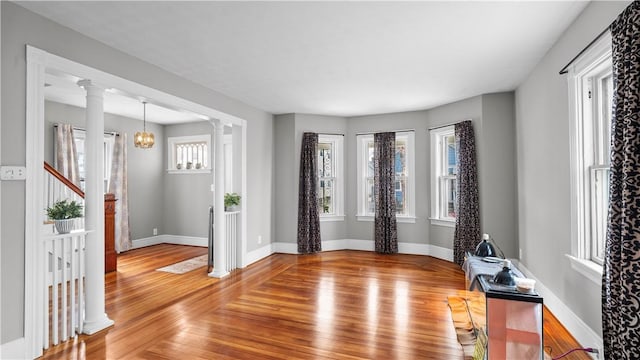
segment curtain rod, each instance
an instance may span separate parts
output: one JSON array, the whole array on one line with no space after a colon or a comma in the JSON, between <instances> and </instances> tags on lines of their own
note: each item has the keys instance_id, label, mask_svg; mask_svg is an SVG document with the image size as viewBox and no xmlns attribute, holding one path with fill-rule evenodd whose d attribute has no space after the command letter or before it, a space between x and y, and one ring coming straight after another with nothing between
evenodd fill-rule
<instances>
[{"instance_id":1,"label":"curtain rod","mask_svg":"<svg viewBox=\"0 0 640 360\"><path fill-rule=\"evenodd\" d=\"M429 127L427 130L429 131L443 128L455 125L460 122L455 122L457 123L451 123L437 126L433 127Z\"/></svg>"},{"instance_id":2,"label":"curtain rod","mask_svg":"<svg viewBox=\"0 0 640 360\"><path fill-rule=\"evenodd\" d=\"M559 71L559 75L562 75L567 73L570 66L585 52L596 42L605 34L609 31L609 27L607 27L594 39L583 49L572 59Z\"/></svg>"},{"instance_id":3,"label":"curtain rod","mask_svg":"<svg viewBox=\"0 0 640 360\"><path fill-rule=\"evenodd\" d=\"M382 131L366 132L360 133L356 133L356 136L365 135L370 135L378 133L387 132L396 132L394 133L403 132L415 132L415 129L404 129L400 130L396 130Z\"/></svg>"},{"instance_id":4,"label":"curtain rod","mask_svg":"<svg viewBox=\"0 0 640 360\"><path fill-rule=\"evenodd\" d=\"M117 132L113 131L103 131L104 134L109 134L117 136L119 136L121 135ZM86 133L86 129L78 127L73 126L72 128L75 130L85 131ZM56 123L52 126L57 127L60 125Z\"/></svg>"},{"instance_id":5,"label":"curtain rod","mask_svg":"<svg viewBox=\"0 0 640 360\"><path fill-rule=\"evenodd\" d=\"M317 134L322 135L327 135L340 136L344 136L344 134L334 133L326 133L322 132Z\"/></svg>"},{"instance_id":6,"label":"curtain rod","mask_svg":"<svg viewBox=\"0 0 640 360\"><path fill-rule=\"evenodd\" d=\"M466 119L464 120L452 123L445 124L433 127L429 127L427 130L429 131L438 129L455 125L461 123L465 121L472 121L472 119Z\"/></svg>"}]
</instances>

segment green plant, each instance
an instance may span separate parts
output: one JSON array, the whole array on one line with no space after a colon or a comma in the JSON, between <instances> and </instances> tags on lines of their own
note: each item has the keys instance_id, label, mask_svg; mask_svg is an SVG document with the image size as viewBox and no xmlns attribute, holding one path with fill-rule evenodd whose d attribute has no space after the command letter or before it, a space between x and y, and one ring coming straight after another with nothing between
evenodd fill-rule
<instances>
[{"instance_id":1,"label":"green plant","mask_svg":"<svg viewBox=\"0 0 640 360\"><path fill-rule=\"evenodd\" d=\"M225 208L227 208L231 206L238 205L240 204L240 196L236 193L226 193L224 197L224 204Z\"/></svg>"},{"instance_id":2,"label":"green plant","mask_svg":"<svg viewBox=\"0 0 640 360\"><path fill-rule=\"evenodd\" d=\"M66 199L65 200L61 200L54 203L53 206L46 208L47 216L52 220L60 220L76 218L83 216L82 211L83 206L75 201L70 201Z\"/></svg>"}]
</instances>

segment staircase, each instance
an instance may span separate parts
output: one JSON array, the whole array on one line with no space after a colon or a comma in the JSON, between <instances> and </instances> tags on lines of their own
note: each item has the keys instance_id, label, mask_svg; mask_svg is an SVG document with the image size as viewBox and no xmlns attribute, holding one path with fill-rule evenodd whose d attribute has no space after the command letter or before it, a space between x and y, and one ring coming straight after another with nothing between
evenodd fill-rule
<instances>
[{"instance_id":1,"label":"staircase","mask_svg":"<svg viewBox=\"0 0 640 360\"><path fill-rule=\"evenodd\" d=\"M77 218L75 230L68 234L57 234L52 221L47 221L43 223L41 246L38 250L44 272L44 280L41 290L41 295L44 300L43 349L47 349L51 346L75 337L76 333L82 333L83 329L85 298L84 294L85 278L85 244L87 232L84 228L84 218ZM57 201L66 199L80 203L84 206L84 192L49 164L44 162L45 187L43 192L45 209ZM113 194L105 194L105 272L115 271L117 266L117 259L114 244L114 204L116 200ZM43 219L47 219L46 212L43 208Z\"/></svg>"}]
</instances>

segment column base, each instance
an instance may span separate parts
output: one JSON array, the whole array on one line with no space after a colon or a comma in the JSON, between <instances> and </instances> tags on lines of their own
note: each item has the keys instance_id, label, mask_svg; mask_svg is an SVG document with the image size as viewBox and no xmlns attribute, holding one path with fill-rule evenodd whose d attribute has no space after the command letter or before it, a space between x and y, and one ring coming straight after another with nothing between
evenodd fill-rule
<instances>
[{"instance_id":1,"label":"column base","mask_svg":"<svg viewBox=\"0 0 640 360\"><path fill-rule=\"evenodd\" d=\"M219 269L214 268L213 272L209 273L208 275L209 277L220 278L224 277L230 274L229 272L221 271L217 270Z\"/></svg>"},{"instance_id":2,"label":"column base","mask_svg":"<svg viewBox=\"0 0 640 360\"><path fill-rule=\"evenodd\" d=\"M83 333L88 335L92 335L114 325L114 321L108 318L106 312L102 318L95 321L89 322L85 322L83 325Z\"/></svg>"}]
</instances>

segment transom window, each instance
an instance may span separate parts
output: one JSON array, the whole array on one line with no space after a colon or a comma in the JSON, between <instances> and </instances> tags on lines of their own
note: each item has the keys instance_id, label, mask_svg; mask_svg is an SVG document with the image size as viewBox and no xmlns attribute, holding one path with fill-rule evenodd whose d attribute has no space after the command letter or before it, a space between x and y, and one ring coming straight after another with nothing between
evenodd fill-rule
<instances>
[{"instance_id":1,"label":"transom window","mask_svg":"<svg viewBox=\"0 0 640 360\"><path fill-rule=\"evenodd\" d=\"M456 189L458 168L455 132L454 126L448 126L442 128L431 130L431 196L432 200L431 217L432 221L439 222L444 225L452 225L455 221L457 208Z\"/></svg>"},{"instance_id":2,"label":"transom window","mask_svg":"<svg viewBox=\"0 0 640 360\"><path fill-rule=\"evenodd\" d=\"M415 222L414 183L414 140L415 136L413 131L396 132L394 169L395 178L396 217L401 220L405 220L411 222ZM358 220L371 220L375 213L374 174L374 138L372 134L357 135L358 149Z\"/></svg>"},{"instance_id":3,"label":"transom window","mask_svg":"<svg viewBox=\"0 0 640 360\"><path fill-rule=\"evenodd\" d=\"M343 205L343 183L342 172L343 142L344 136L340 135L331 135L319 134L318 139L318 182L319 186L318 193L318 201L319 213L322 221L333 220L341 220L344 218Z\"/></svg>"},{"instance_id":4,"label":"transom window","mask_svg":"<svg viewBox=\"0 0 640 360\"><path fill-rule=\"evenodd\" d=\"M174 173L181 173L207 171L211 171L210 156L210 134L178 137L168 137L168 171Z\"/></svg>"}]
</instances>

